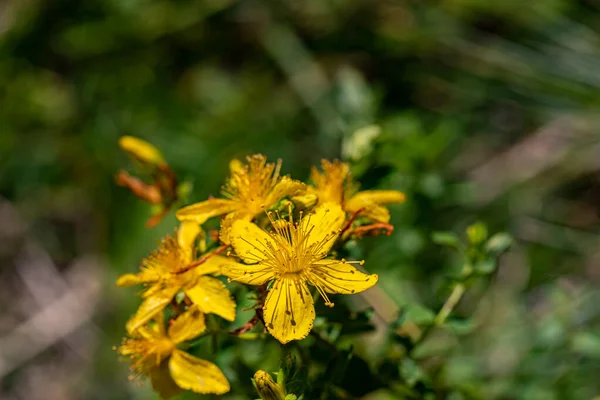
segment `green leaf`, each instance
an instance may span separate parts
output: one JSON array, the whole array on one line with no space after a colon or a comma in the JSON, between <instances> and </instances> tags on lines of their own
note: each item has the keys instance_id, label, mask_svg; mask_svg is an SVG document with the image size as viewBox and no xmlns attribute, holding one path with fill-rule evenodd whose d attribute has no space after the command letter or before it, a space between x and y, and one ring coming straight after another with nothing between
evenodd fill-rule
<instances>
[{"instance_id":1,"label":"green leaf","mask_svg":"<svg viewBox=\"0 0 600 400\"><path fill-rule=\"evenodd\" d=\"M437 244L443 246L451 247L456 249L460 248L461 243L457 235L451 232L439 231L441 232L434 232L432 235L432 241Z\"/></svg>"},{"instance_id":2,"label":"green leaf","mask_svg":"<svg viewBox=\"0 0 600 400\"><path fill-rule=\"evenodd\" d=\"M475 264L473 268L478 273L482 275L485 275L493 273L496 270L497 264L496 260L492 258L488 258Z\"/></svg>"},{"instance_id":3,"label":"green leaf","mask_svg":"<svg viewBox=\"0 0 600 400\"><path fill-rule=\"evenodd\" d=\"M428 308L418 304L407 304L401 311L400 317L397 322L400 325L404 323L409 321L413 322L418 325L427 325L433 323L435 316L434 312Z\"/></svg>"},{"instance_id":4,"label":"green leaf","mask_svg":"<svg viewBox=\"0 0 600 400\"><path fill-rule=\"evenodd\" d=\"M498 255L506 251L512 245L513 241L512 236L504 232L496 234L492 236L486 244L486 248L488 252Z\"/></svg>"},{"instance_id":5,"label":"green leaf","mask_svg":"<svg viewBox=\"0 0 600 400\"><path fill-rule=\"evenodd\" d=\"M589 332L579 332L573 337L572 342L572 346L574 351L583 355L597 359L600 359L600 335Z\"/></svg>"},{"instance_id":6,"label":"green leaf","mask_svg":"<svg viewBox=\"0 0 600 400\"><path fill-rule=\"evenodd\" d=\"M417 383L426 379L426 375L422 368L413 359L406 357L402 359L399 365L399 373L409 387L414 387Z\"/></svg>"},{"instance_id":7,"label":"green leaf","mask_svg":"<svg viewBox=\"0 0 600 400\"><path fill-rule=\"evenodd\" d=\"M458 336L470 334L475 328L476 326L472 319L460 319L452 318L454 319L449 319L443 324Z\"/></svg>"}]
</instances>

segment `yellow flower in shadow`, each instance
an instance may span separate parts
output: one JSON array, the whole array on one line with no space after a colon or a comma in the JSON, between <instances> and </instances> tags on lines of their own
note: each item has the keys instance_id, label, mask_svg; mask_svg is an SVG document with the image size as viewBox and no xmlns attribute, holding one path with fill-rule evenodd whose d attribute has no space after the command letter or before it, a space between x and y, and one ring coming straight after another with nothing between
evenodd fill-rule
<instances>
[{"instance_id":1,"label":"yellow flower in shadow","mask_svg":"<svg viewBox=\"0 0 600 400\"><path fill-rule=\"evenodd\" d=\"M177 348L178 344L197 337L206 329L204 317L197 306L192 306L189 310L180 316L165 330L162 313L157 316L152 326L147 325L139 328L130 338L126 338L118 349L120 354L131 359L132 380L136 375L146 376L150 378L153 387L165 400L178 395L184 389L204 394L208 393L221 394L228 392L231 387L219 367L212 363L195 357Z\"/></svg>"},{"instance_id":2,"label":"yellow flower in shadow","mask_svg":"<svg viewBox=\"0 0 600 400\"><path fill-rule=\"evenodd\" d=\"M314 166L311 171L311 179L315 185L314 191L316 192L320 204L328 202L334 202L338 204L347 212L351 214L357 213L374 221L379 222L388 223L390 218L389 210L383 204L401 203L405 201L406 197L404 193L392 190L374 190L358 191L358 185L354 183L351 175L349 165L338 160L331 162L326 160L322 160L321 164L323 172L320 171Z\"/></svg>"},{"instance_id":3,"label":"yellow flower in shadow","mask_svg":"<svg viewBox=\"0 0 600 400\"><path fill-rule=\"evenodd\" d=\"M290 215L289 220L273 219L272 213L268 213L275 232L268 232L245 220L238 220L233 224L231 232L231 243L236 253L246 264L229 262L223 265L222 273L233 280L252 285L262 285L274 279L273 284L267 295L263 309L265 324L270 333L282 343L305 338L312 328L315 317L313 299L307 284L316 287L328 306L333 306L326 293L354 294L363 291L373 286L379 280L376 274L368 275L358 270L346 260L325 259L340 233L345 220L345 213L337 203L325 203L296 223Z\"/></svg>"},{"instance_id":4,"label":"yellow flower in shadow","mask_svg":"<svg viewBox=\"0 0 600 400\"><path fill-rule=\"evenodd\" d=\"M211 217L227 215L222 224L221 239L225 243L229 244L228 236L230 228L235 220L242 219L249 221L260 212L274 205L284 197L298 195L304 192L306 188L304 184L287 176L280 177L281 160L276 163L267 163L264 155L254 155L247 158L248 163L244 166L237 160L233 160L230 164L231 175L221 192L225 198L212 198L180 209L176 214L177 218L181 221L191 220L201 225Z\"/></svg>"},{"instance_id":5,"label":"yellow flower in shadow","mask_svg":"<svg viewBox=\"0 0 600 400\"><path fill-rule=\"evenodd\" d=\"M143 261L140 272L136 274L125 274L117 280L117 286L129 286L142 283L146 287L142 294L143 301L136 313L127 323L126 328L130 333L144 325L167 306L178 292L182 290L192 303L196 304L202 313L214 313L232 322L235 318L236 305L225 285L217 279L207 275L219 272L221 263L229 261L226 257L215 255L209 257L203 262L195 266L194 242L196 237L200 232L200 228L196 223L189 221L181 224L176 237L168 236L164 239L158 249Z\"/></svg>"}]
</instances>

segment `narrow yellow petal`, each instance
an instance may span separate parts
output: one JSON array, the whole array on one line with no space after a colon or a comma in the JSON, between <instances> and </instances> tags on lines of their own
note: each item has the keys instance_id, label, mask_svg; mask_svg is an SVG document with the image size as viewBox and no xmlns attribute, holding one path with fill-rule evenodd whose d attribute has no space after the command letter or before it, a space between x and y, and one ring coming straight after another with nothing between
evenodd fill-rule
<instances>
[{"instance_id":1,"label":"narrow yellow petal","mask_svg":"<svg viewBox=\"0 0 600 400\"><path fill-rule=\"evenodd\" d=\"M176 287L167 287L166 289L154 291L151 296L147 296L138 309L135 315L127 322L126 327L128 333L132 333L145 324L166 307L171 301L180 288Z\"/></svg>"},{"instance_id":2,"label":"narrow yellow petal","mask_svg":"<svg viewBox=\"0 0 600 400\"><path fill-rule=\"evenodd\" d=\"M270 250L278 248L273 238L266 232L253 223L245 220L236 220L232 226L230 234L231 243L237 255L247 263L252 264L257 263L267 258Z\"/></svg>"},{"instance_id":3,"label":"narrow yellow petal","mask_svg":"<svg viewBox=\"0 0 600 400\"><path fill-rule=\"evenodd\" d=\"M223 265L233 262L231 258L219 255L211 255L204 262L196 266L192 269L194 277L211 274L221 274L221 270Z\"/></svg>"},{"instance_id":4,"label":"narrow yellow petal","mask_svg":"<svg viewBox=\"0 0 600 400\"><path fill-rule=\"evenodd\" d=\"M199 309L204 313L212 313L220 316L227 320L231 321L235 320L236 312L236 304L232 298L230 293L226 286L219 280L208 276L202 276L197 280L195 285L184 289L186 294Z\"/></svg>"},{"instance_id":5,"label":"narrow yellow petal","mask_svg":"<svg viewBox=\"0 0 600 400\"><path fill-rule=\"evenodd\" d=\"M116 285L120 287L126 287L144 283L155 282L160 279L160 275L157 271L145 268L142 268L138 274L125 274L118 278Z\"/></svg>"},{"instance_id":6,"label":"narrow yellow petal","mask_svg":"<svg viewBox=\"0 0 600 400\"><path fill-rule=\"evenodd\" d=\"M168 366L166 362L152 368L148 372L152 387L161 397L162 399L167 400L179 395L183 392L183 389L178 386L177 385L172 378Z\"/></svg>"},{"instance_id":7,"label":"narrow yellow petal","mask_svg":"<svg viewBox=\"0 0 600 400\"><path fill-rule=\"evenodd\" d=\"M303 194L306 190L306 185L300 181L294 180L287 176L284 176L273 188L269 194L265 202L265 206L269 207L275 204L281 199L285 197L289 197Z\"/></svg>"},{"instance_id":8,"label":"narrow yellow petal","mask_svg":"<svg viewBox=\"0 0 600 400\"><path fill-rule=\"evenodd\" d=\"M370 219L373 221L378 222L389 223L390 219L390 212L385 206L372 203L372 204L365 206L359 215ZM348 209L349 212L354 212L358 210Z\"/></svg>"},{"instance_id":9,"label":"narrow yellow petal","mask_svg":"<svg viewBox=\"0 0 600 400\"><path fill-rule=\"evenodd\" d=\"M195 338L205 331L206 327L204 314L203 314L198 306L194 305L188 309L185 313L181 314L170 326L168 330L168 335L173 342L173 343L177 344L187 340Z\"/></svg>"},{"instance_id":10,"label":"narrow yellow petal","mask_svg":"<svg viewBox=\"0 0 600 400\"><path fill-rule=\"evenodd\" d=\"M391 190L368 190L359 192L346 201L345 206L349 212L368 206L370 204L394 204L403 203L406 199L406 195L402 192Z\"/></svg>"},{"instance_id":11,"label":"narrow yellow petal","mask_svg":"<svg viewBox=\"0 0 600 400\"><path fill-rule=\"evenodd\" d=\"M263 285L275 277L273 267L261 265L263 264L248 265L232 262L222 265L221 274L227 276L233 281L251 285Z\"/></svg>"},{"instance_id":12,"label":"narrow yellow petal","mask_svg":"<svg viewBox=\"0 0 600 400\"><path fill-rule=\"evenodd\" d=\"M124 136L119 139L119 147L132 157L142 162L150 164L160 164L165 162L161 152L156 147L141 139L130 136Z\"/></svg>"},{"instance_id":13,"label":"narrow yellow petal","mask_svg":"<svg viewBox=\"0 0 600 400\"><path fill-rule=\"evenodd\" d=\"M142 283L142 282L138 274L125 274L121 276L120 276L116 282L117 287L126 287L131 286Z\"/></svg>"},{"instance_id":14,"label":"narrow yellow petal","mask_svg":"<svg viewBox=\"0 0 600 400\"><path fill-rule=\"evenodd\" d=\"M310 270L305 273L310 283L322 289L327 293L350 294L358 293L368 289L375 285L378 280L378 274L367 274L360 271L347 262L335 260L322 260L312 264Z\"/></svg>"},{"instance_id":15,"label":"narrow yellow petal","mask_svg":"<svg viewBox=\"0 0 600 400\"><path fill-rule=\"evenodd\" d=\"M180 221L191 220L199 224L202 224L210 218L229 213L236 210L239 206L234 201L226 199L220 199L215 198L190 205L182 208L177 211L176 216Z\"/></svg>"},{"instance_id":16,"label":"narrow yellow petal","mask_svg":"<svg viewBox=\"0 0 600 400\"><path fill-rule=\"evenodd\" d=\"M265 323L271 335L284 344L290 341L303 339L307 336L312 328L315 317L314 305L312 297L305 283L297 277L282 277L277 279L267 296L263 310Z\"/></svg>"},{"instance_id":17,"label":"narrow yellow petal","mask_svg":"<svg viewBox=\"0 0 600 400\"><path fill-rule=\"evenodd\" d=\"M301 221L302 227L305 232L310 232L307 237L306 247L310 247L314 246L313 254L325 257L336 240L345 221L345 214L340 205L329 202L316 207L313 213L306 215Z\"/></svg>"},{"instance_id":18,"label":"narrow yellow petal","mask_svg":"<svg viewBox=\"0 0 600 400\"><path fill-rule=\"evenodd\" d=\"M205 394L210 393L219 394L223 394L229 391L230 387L229 383L219 367L212 363L195 357L184 352L176 349L170 358L169 363L169 368L173 379L179 387L199 393Z\"/></svg>"},{"instance_id":19,"label":"narrow yellow petal","mask_svg":"<svg viewBox=\"0 0 600 400\"><path fill-rule=\"evenodd\" d=\"M187 259L192 260L194 253L195 248L194 245L196 239L200 233L202 229L198 223L192 220L185 220L181 222L177 231L177 241L180 248L184 253Z\"/></svg>"}]
</instances>

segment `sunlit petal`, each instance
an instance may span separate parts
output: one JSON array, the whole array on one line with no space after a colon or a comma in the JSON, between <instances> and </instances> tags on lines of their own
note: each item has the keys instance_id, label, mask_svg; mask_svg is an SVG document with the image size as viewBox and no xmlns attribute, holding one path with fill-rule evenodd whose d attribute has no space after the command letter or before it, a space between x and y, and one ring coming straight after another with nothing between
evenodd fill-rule
<instances>
[{"instance_id":1,"label":"sunlit petal","mask_svg":"<svg viewBox=\"0 0 600 400\"><path fill-rule=\"evenodd\" d=\"M190 220L185 220L181 222L177 231L177 241L180 248L183 252L188 260L190 260L193 258L194 250L194 244L197 237L200 233L202 229L196 221Z\"/></svg>"},{"instance_id":2,"label":"sunlit petal","mask_svg":"<svg viewBox=\"0 0 600 400\"><path fill-rule=\"evenodd\" d=\"M221 228L219 232L219 237L222 243L229 245L231 244L231 230L234 222L240 220L251 221L254 215L242 210L238 210L240 211L233 212L229 214L221 220Z\"/></svg>"},{"instance_id":3,"label":"sunlit petal","mask_svg":"<svg viewBox=\"0 0 600 400\"><path fill-rule=\"evenodd\" d=\"M199 309L204 313L213 313L218 315L229 321L235 320L236 310L236 304L232 298L230 293L226 286L218 279L206 276L202 276L197 280L195 285L184 289L186 294Z\"/></svg>"},{"instance_id":4,"label":"sunlit petal","mask_svg":"<svg viewBox=\"0 0 600 400\"><path fill-rule=\"evenodd\" d=\"M253 223L245 220L238 220L233 223L230 236L231 243L237 255L247 263L253 264L259 262L268 258L268 254L277 248L275 241L268 233L261 229Z\"/></svg>"},{"instance_id":5,"label":"sunlit petal","mask_svg":"<svg viewBox=\"0 0 600 400\"><path fill-rule=\"evenodd\" d=\"M360 208L361 206L369 203L382 204L394 204L403 203L406 199L406 195L402 192L391 190L368 190L359 192L346 201L346 206L356 209Z\"/></svg>"},{"instance_id":6,"label":"sunlit petal","mask_svg":"<svg viewBox=\"0 0 600 400\"><path fill-rule=\"evenodd\" d=\"M300 221L303 231L308 233L306 240L306 247L313 247L312 254L325 256L327 254L337 238L345 221L345 214L340 205L330 202L317 206L313 213L307 215Z\"/></svg>"},{"instance_id":7,"label":"sunlit petal","mask_svg":"<svg viewBox=\"0 0 600 400\"><path fill-rule=\"evenodd\" d=\"M232 259L228 257L219 255L210 255L202 256L206 257L203 262L193 267L191 270L193 277L211 274L220 274L221 269L222 265L232 262ZM198 261L196 262L202 261L202 257Z\"/></svg>"},{"instance_id":8,"label":"sunlit petal","mask_svg":"<svg viewBox=\"0 0 600 400\"><path fill-rule=\"evenodd\" d=\"M206 222L209 218L229 213L235 211L239 206L239 204L229 199L220 199L214 198L185 207L177 211L176 216L180 221L191 220L199 224Z\"/></svg>"},{"instance_id":9,"label":"sunlit petal","mask_svg":"<svg viewBox=\"0 0 600 400\"><path fill-rule=\"evenodd\" d=\"M296 277L282 277L276 281L267 296L263 310L264 312L264 320L268 330L277 340L284 344L292 340L297 340L305 338L309 333L312 328L315 317L314 305L312 297L305 283Z\"/></svg>"},{"instance_id":10,"label":"sunlit petal","mask_svg":"<svg viewBox=\"0 0 600 400\"><path fill-rule=\"evenodd\" d=\"M378 274L367 274L360 271L346 261L330 260L321 260L313 264L306 274L312 284L322 289L327 293L350 294L358 293L368 289L375 285L378 280Z\"/></svg>"},{"instance_id":11,"label":"sunlit petal","mask_svg":"<svg viewBox=\"0 0 600 400\"><path fill-rule=\"evenodd\" d=\"M163 310L171 301L180 288L177 287L168 287L162 290L157 290L152 293L152 295L146 297L145 299L139 307L136 313L126 324L126 328L129 333L132 333L152 319L155 315Z\"/></svg>"},{"instance_id":12,"label":"sunlit petal","mask_svg":"<svg viewBox=\"0 0 600 400\"><path fill-rule=\"evenodd\" d=\"M176 349L170 358L169 363L169 368L173 379L179 387L199 393L207 393L222 394L230 391L230 385L220 369L214 363L199 359L184 352Z\"/></svg>"},{"instance_id":13,"label":"sunlit petal","mask_svg":"<svg viewBox=\"0 0 600 400\"><path fill-rule=\"evenodd\" d=\"M390 218L389 210L383 206L383 204L400 203L404 202L406 198L405 194L399 191L387 190L374 190L372 191L363 191L358 193L348 200L344 206L347 212L352 213L360 211L360 215L375 221L388 223Z\"/></svg>"},{"instance_id":14,"label":"sunlit petal","mask_svg":"<svg viewBox=\"0 0 600 400\"><path fill-rule=\"evenodd\" d=\"M126 287L131 286L142 283L142 281L139 276L138 274L124 274L117 279L116 284L119 287Z\"/></svg>"},{"instance_id":15,"label":"sunlit petal","mask_svg":"<svg viewBox=\"0 0 600 400\"><path fill-rule=\"evenodd\" d=\"M186 340L193 339L206 330L205 317L198 306L194 305L188 309L185 313L182 314L172 323L168 329L168 335L172 341L176 344L180 343Z\"/></svg>"},{"instance_id":16,"label":"sunlit petal","mask_svg":"<svg viewBox=\"0 0 600 400\"><path fill-rule=\"evenodd\" d=\"M233 281L251 285L261 285L273 279L275 275L272 267L260 264L251 265L247 265L239 263L230 262L222 265L221 274L227 276Z\"/></svg>"},{"instance_id":17,"label":"sunlit petal","mask_svg":"<svg viewBox=\"0 0 600 400\"><path fill-rule=\"evenodd\" d=\"M306 185L300 181L294 180L287 176L284 176L273 188L269 194L265 202L269 206L274 204L284 197L289 197L303 194L306 189Z\"/></svg>"}]
</instances>

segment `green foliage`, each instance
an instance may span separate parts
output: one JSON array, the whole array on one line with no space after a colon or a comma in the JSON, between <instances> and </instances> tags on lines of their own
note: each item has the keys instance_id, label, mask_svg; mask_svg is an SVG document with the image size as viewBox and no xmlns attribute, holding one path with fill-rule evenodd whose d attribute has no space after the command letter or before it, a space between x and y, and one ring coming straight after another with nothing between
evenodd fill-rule
<instances>
[{"instance_id":1,"label":"green foliage","mask_svg":"<svg viewBox=\"0 0 600 400\"><path fill-rule=\"evenodd\" d=\"M0 299L2 303L3 338L57 297L33 306L22 277L20 243L36 243L69 288L87 272L103 285L88 318L77 322L83 329L24 357L12 357L3 372L0 398L36 398L63 390L64 398L150 399L149 389L129 384L126 368L109 348L119 343L123 324L135 309L134 299L113 288L117 275L132 271L162 236L171 232L175 220L171 213L152 231L143 226L153 210L114 184L113 174L127 163L116 144L121 135L141 136L159 147L184 183L176 189L184 204L218 194L229 159L257 152L285 159L284 172L307 178L309 169L323 157L348 157L364 189L392 188L407 193L407 203L392 208L393 234L385 241L348 242L344 250L349 259L365 259L369 270L380 275L374 299L338 300L334 308L319 310L314 333L301 343L280 347L257 328L237 338L219 337L220 353L211 356L210 340L192 344L191 352L217 360L235 389L225 399L257 398L249 378L259 369L276 372L293 355L294 373L286 372L286 388L305 399L400 399L590 399L600 394L598 371L600 315L598 280L598 203L597 160L600 47L600 18L595 1L550 0L538 2L454 0L437 2L341 1L262 2L232 1L91 0L7 1L0 6L0 193L22 219L19 225L2 213ZM435 319L458 285L464 288L461 299L439 325ZM230 285L239 305L252 306L247 288ZM232 327L239 328L253 316L253 310L241 312ZM477 225L466 231L477 219L486 222L487 234Z\"/></svg>"}]
</instances>

